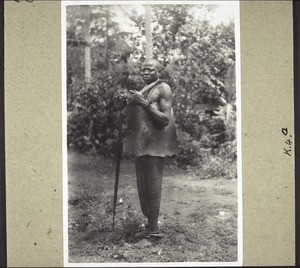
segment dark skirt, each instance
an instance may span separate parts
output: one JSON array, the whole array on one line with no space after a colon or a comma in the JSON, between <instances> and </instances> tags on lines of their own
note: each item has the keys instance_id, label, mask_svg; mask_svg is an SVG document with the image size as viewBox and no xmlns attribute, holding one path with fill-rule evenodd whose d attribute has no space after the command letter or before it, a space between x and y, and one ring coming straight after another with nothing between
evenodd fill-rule
<instances>
[{"instance_id":1,"label":"dark skirt","mask_svg":"<svg viewBox=\"0 0 300 268\"><path fill-rule=\"evenodd\" d=\"M146 155L136 157L135 164L137 180L137 186L141 209L144 215L149 219L157 219L159 215L161 199L162 183L163 172L164 164L164 157L152 156Z\"/></svg>"}]
</instances>

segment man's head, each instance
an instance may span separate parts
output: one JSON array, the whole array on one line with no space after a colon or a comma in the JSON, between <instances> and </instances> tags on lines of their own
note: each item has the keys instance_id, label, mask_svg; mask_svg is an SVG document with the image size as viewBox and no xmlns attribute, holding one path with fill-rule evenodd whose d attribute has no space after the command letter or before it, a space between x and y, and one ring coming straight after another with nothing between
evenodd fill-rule
<instances>
[{"instance_id":1,"label":"man's head","mask_svg":"<svg viewBox=\"0 0 300 268\"><path fill-rule=\"evenodd\" d=\"M149 84L155 81L159 78L159 75L161 68L160 64L157 60L153 59L147 59L144 63L141 69L141 73L142 77L145 82L145 83Z\"/></svg>"}]
</instances>

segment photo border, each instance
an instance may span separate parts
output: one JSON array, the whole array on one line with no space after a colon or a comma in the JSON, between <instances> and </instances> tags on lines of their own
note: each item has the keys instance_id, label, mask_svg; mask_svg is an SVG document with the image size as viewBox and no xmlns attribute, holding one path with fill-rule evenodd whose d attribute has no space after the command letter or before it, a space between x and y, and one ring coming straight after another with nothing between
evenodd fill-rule
<instances>
[{"instance_id":1,"label":"photo border","mask_svg":"<svg viewBox=\"0 0 300 268\"><path fill-rule=\"evenodd\" d=\"M4 1L1 1L0 6L0 41L1 45L0 54L0 82L2 90L0 92L0 227L0 267L7 267L7 250L6 213L6 187L5 164L5 105L4 100L5 96L4 87Z\"/></svg>"}]
</instances>

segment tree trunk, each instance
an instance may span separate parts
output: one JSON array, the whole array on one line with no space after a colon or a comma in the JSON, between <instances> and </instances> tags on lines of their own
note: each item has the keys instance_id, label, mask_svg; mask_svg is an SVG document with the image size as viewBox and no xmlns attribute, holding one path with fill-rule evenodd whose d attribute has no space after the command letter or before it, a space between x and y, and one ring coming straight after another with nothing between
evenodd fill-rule
<instances>
[{"instance_id":1,"label":"tree trunk","mask_svg":"<svg viewBox=\"0 0 300 268\"><path fill-rule=\"evenodd\" d=\"M109 61L108 56L109 58L108 49L108 36L109 20L109 6L107 6L106 11L106 34L105 49L105 56L106 70L109 70Z\"/></svg>"},{"instance_id":2,"label":"tree trunk","mask_svg":"<svg viewBox=\"0 0 300 268\"><path fill-rule=\"evenodd\" d=\"M85 81L88 83L90 83L91 79L91 57L90 38L90 8L89 6L85 6L84 10L85 16L84 32L84 36L86 44L85 49Z\"/></svg>"},{"instance_id":3,"label":"tree trunk","mask_svg":"<svg viewBox=\"0 0 300 268\"><path fill-rule=\"evenodd\" d=\"M85 48L85 81L88 89L91 81L91 58L90 37L90 24L91 26L90 17L90 13L91 11L89 6L85 6L84 9L84 17L85 21L84 25L84 29ZM94 125L93 116L91 112L91 107L88 108L89 116L89 127L87 131L87 136L86 134L85 138L87 142L91 142L93 126Z\"/></svg>"},{"instance_id":4,"label":"tree trunk","mask_svg":"<svg viewBox=\"0 0 300 268\"><path fill-rule=\"evenodd\" d=\"M146 58L151 58L153 57L152 46L152 38L151 21L151 14L152 10L151 5L145 5L145 26L146 44Z\"/></svg>"}]
</instances>

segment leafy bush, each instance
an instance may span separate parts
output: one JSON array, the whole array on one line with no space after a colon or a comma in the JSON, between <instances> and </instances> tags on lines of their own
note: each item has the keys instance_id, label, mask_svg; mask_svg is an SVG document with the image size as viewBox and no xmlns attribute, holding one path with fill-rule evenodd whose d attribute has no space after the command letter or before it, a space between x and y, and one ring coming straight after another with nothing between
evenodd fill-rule
<instances>
[{"instance_id":1,"label":"leafy bush","mask_svg":"<svg viewBox=\"0 0 300 268\"><path fill-rule=\"evenodd\" d=\"M103 155L110 154L113 143L116 138L115 128L116 120L116 113L110 108L114 92L112 90L108 90L110 86L109 76L106 76L96 84L95 82L89 85L87 85L83 82L79 80L75 80L70 86L71 93L68 98L68 146L81 151L89 151L93 150L98 152Z\"/></svg>"}]
</instances>

